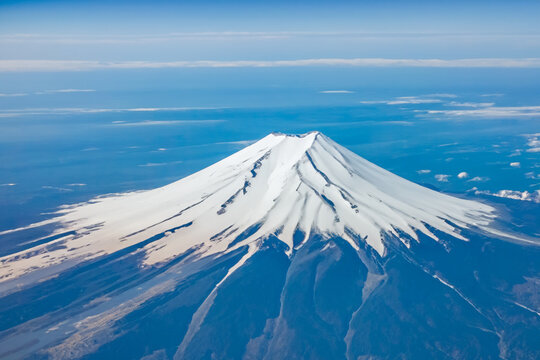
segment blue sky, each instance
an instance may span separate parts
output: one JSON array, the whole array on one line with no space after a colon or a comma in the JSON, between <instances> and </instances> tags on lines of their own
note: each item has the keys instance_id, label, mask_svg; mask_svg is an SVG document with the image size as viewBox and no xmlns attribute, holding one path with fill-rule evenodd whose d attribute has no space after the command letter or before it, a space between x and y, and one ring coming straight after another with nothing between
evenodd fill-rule
<instances>
[{"instance_id":1,"label":"blue sky","mask_svg":"<svg viewBox=\"0 0 540 360\"><path fill-rule=\"evenodd\" d=\"M0 60L110 61L119 62L232 61L244 60L263 61L339 58L430 59L451 60L455 59L500 58L509 59L540 58L540 3L532 1L452 1L418 1L405 3L400 1L360 2L300 1L293 4L283 1L262 2L234 1L186 1L178 3L163 1L143 2L73 1L5 1L0 4ZM504 63L494 65L530 67L530 63ZM55 70L69 70L69 65L58 63L51 67ZM13 64L0 64L0 71L13 71ZM24 69L33 69L37 63L32 63ZM87 63L82 69L93 69Z\"/></svg>"}]
</instances>

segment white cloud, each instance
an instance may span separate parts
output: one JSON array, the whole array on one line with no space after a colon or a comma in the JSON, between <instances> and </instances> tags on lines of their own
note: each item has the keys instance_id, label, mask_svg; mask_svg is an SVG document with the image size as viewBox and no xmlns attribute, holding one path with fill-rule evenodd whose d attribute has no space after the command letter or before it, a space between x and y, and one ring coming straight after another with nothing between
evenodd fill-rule
<instances>
[{"instance_id":1,"label":"white cloud","mask_svg":"<svg viewBox=\"0 0 540 360\"><path fill-rule=\"evenodd\" d=\"M365 121L346 121L326 122L322 122L304 123L301 125L312 128L323 127L342 127L365 126L379 126L388 125L395 126L393 125L404 126L411 126L415 123L408 121L397 120L393 121L381 121L367 120Z\"/></svg>"},{"instance_id":2,"label":"white cloud","mask_svg":"<svg viewBox=\"0 0 540 360\"><path fill-rule=\"evenodd\" d=\"M437 147L445 147L457 145L460 143L456 142L451 142L453 143L449 143L441 144L437 145Z\"/></svg>"},{"instance_id":3,"label":"white cloud","mask_svg":"<svg viewBox=\"0 0 540 360\"><path fill-rule=\"evenodd\" d=\"M5 186L9 187L17 185L14 183L3 183L5 184L0 184L0 186Z\"/></svg>"},{"instance_id":4,"label":"white cloud","mask_svg":"<svg viewBox=\"0 0 540 360\"><path fill-rule=\"evenodd\" d=\"M521 192L522 191L508 190L501 190L495 193L492 193L488 191L475 191L475 194L479 194L488 195L499 197L525 201L531 201L536 203L540 203L540 189L532 192L525 191Z\"/></svg>"},{"instance_id":5,"label":"white cloud","mask_svg":"<svg viewBox=\"0 0 540 360\"><path fill-rule=\"evenodd\" d=\"M327 90L323 91L320 91L320 93L327 94L348 94L355 93L354 91L346 90Z\"/></svg>"},{"instance_id":6,"label":"white cloud","mask_svg":"<svg viewBox=\"0 0 540 360\"><path fill-rule=\"evenodd\" d=\"M439 115L453 117L465 117L488 118L495 118L500 117L500 118L523 117L540 117L540 106L530 106L504 107L489 106L482 108L455 110L418 110L417 112L423 112L429 115Z\"/></svg>"},{"instance_id":7,"label":"white cloud","mask_svg":"<svg viewBox=\"0 0 540 360\"><path fill-rule=\"evenodd\" d=\"M131 112L144 112L167 111L181 111L198 110L202 110L221 109L218 107L164 107L162 108L138 108L116 109L102 109L100 110L106 111L110 110L111 111L115 111L120 112L124 111Z\"/></svg>"},{"instance_id":8,"label":"white cloud","mask_svg":"<svg viewBox=\"0 0 540 360\"><path fill-rule=\"evenodd\" d=\"M89 89L59 89L55 90L51 90L37 91L32 93L31 94L38 95L52 94L59 93L75 93L94 92L97 90ZM28 96L30 93L0 93L0 97L13 97Z\"/></svg>"},{"instance_id":9,"label":"white cloud","mask_svg":"<svg viewBox=\"0 0 540 360\"><path fill-rule=\"evenodd\" d=\"M422 104L437 103L441 103L442 101L438 99L428 99L410 96L411 97L399 97L394 100L386 102L387 104L391 105L412 104Z\"/></svg>"},{"instance_id":10,"label":"white cloud","mask_svg":"<svg viewBox=\"0 0 540 360\"><path fill-rule=\"evenodd\" d=\"M484 182L489 181L489 178L488 177L484 177L476 176L467 181L472 182Z\"/></svg>"},{"instance_id":11,"label":"white cloud","mask_svg":"<svg viewBox=\"0 0 540 360\"><path fill-rule=\"evenodd\" d=\"M423 170L418 170L417 173L420 174L427 174L431 172L431 170L427 169L421 169Z\"/></svg>"},{"instance_id":12,"label":"white cloud","mask_svg":"<svg viewBox=\"0 0 540 360\"><path fill-rule=\"evenodd\" d=\"M369 67L425 67L448 68L540 68L540 58L484 58L462 59L400 59L378 58L313 58L311 59L283 60L204 60L182 61L114 61L70 60L0 60L0 72L64 71L86 71L106 69L144 69L167 68L228 68L251 67L294 67L317 66L346 66Z\"/></svg>"},{"instance_id":13,"label":"white cloud","mask_svg":"<svg viewBox=\"0 0 540 360\"><path fill-rule=\"evenodd\" d=\"M225 120L160 120L152 121L148 120L150 121L130 122L116 123L112 123L108 126L123 127L133 127L146 126L181 125L197 125L217 123L225 122Z\"/></svg>"},{"instance_id":14,"label":"white cloud","mask_svg":"<svg viewBox=\"0 0 540 360\"><path fill-rule=\"evenodd\" d=\"M509 164L512 168L513 167L519 168L521 166L520 162L512 162Z\"/></svg>"},{"instance_id":15,"label":"white cloud","mask_svg":"<svg viewBox=\"0 0 540 360\"><path fill-rule=\"evenodd\" d=\"M449 180L450 175L442 174L437 174L434 176L437 181L442 182L448 182Z\"/></svg>"},{"instance_id":16,"label":"white cloud","mask_svg":"<svg viewBox=\"0 0 540 360\"><path fill-rule=\"evenodd\" d=\"M89 89L59 89L55 90L46 90L42 91L34 92L34 94L39 95L47 94L64 93L79 93L94 92L97 90Z\"/></svg>"},{"instance_id":17,"label":"white cloud","mask_svg":"<svg viewBox=\"0 0 540 360\"><path fill-rule=\"evenodd\" d=\"M432 94L428 94L423 96L426 97L430 97L447 98L456 98L457 96L458 95L447 93L436 93Z\"/></svg>"},{"instance_id":18,"label":"white cloud","mask_svg":"<svg viewBox=\"0 0 540 360\"><path fill-rule=\"evenodd\" d=\"M464 179L469 177L469 174L466 172L461 172L456 176L460 179Z\"/></svg>"},{"instance_id":19,"label":"white cloud","mask_svg":"<svg viewBox=\"0 0 540 360\"><path fill-rule=\"evenodd\" d=\"M69 192L73 191L72 189L59 187L53 186L42 186L42 189L57 190L55 191L65 192Z\"/></svg>"},{"instance_id":20,"label":"white cloud","mask_svg":"<svg viewBox=\"0 0 540 360\"><path fill-rule=\"evenodd\" d=\"M173 165L182 163L182 161L175 161L171 162L153 163L149 163L138 165L140 167L157 167L162 166Z\"/></svg>"},{"instance_id":21,"label":"white cloud","mask_svg":"<svg viewBox=\"0 0 540 360\"><path fill-rule=\"evenodd\" d=\"M439 94L430 94L418 96L405 96L397 97L387 100L374 100L360 101L360 103L365 104L379 104L394 105L417 104L423 104L442 103L441 98L454 98L458 95L441 93Z\"/></svg>"},{"instance_id":22,"label":"white cloud","mask_svg":"<svg viewBox=\"0 0 540 360\"><path fill-rule=\"evenodd\" d=\"M221 109L226 109L223 107L164 107L160 108L35 108L0 110L0 117L15 117L26 116L49 115L53 114L58 115L85 114L100 113L111 113L134 112L155 112L178 111L214 110ZM118 124L126 121L114 121Z\"/></svg>"},{"instance_id":23,"label":"white cloud","mask_svg":"<svg viewBox=\"0 0 540 360\"><path fill-rule=\"evenodd\" d=\"M457 102L453 101L446 104L445 105L445 106L464 107L470 107L474 108L483 107L490 107L494 105L496 103L490 102L481 103L469 102Z\"/></svg>"},{"instance_id":24,"label":"white cloud","mask_svg":"<svg viewBox=\"0 0 540 360\"><path fill-rule=\"evenodd\" d=\"M220 145L236 145L245 146L250 145L256 142L258 140L237 140L239 141L235 141L217 142L213 144Z\"/></svg>"},{"instance_id":25,"label":"white cloud","mask_svg":"<svg viewBox=\"0 0 540 360\"><path fill-rule=\"evenodd\" d=\"M540 151L540 133L535 133L533 134L526 134L525 136L527 139L527 144L530 148L525 151L535 153Z\"/></svg>"},{"instance_id":26,"label":"white cloud","mask_svg":"<svg viewBox=\"0 0 540 360\"><path fill-rule=\"evenodd\" d=\"M29 95L26 93L0 93L0 97L17 97Z\"/></svg>"},{"instance_id":27,"label":"white cloud","mask_svg":"<svg viewBox=\"0 0 540 360\"><path fill-rule=\"evenodd\" d=\"M439 103L443 102L439 99L430 99L413 96L406 96L404 97L397 97L393 99L389 100L364 101L360 101L360 103L365 104L380 104L393 105L416 104L422 104Z\"/></svg>"}]
</instances>

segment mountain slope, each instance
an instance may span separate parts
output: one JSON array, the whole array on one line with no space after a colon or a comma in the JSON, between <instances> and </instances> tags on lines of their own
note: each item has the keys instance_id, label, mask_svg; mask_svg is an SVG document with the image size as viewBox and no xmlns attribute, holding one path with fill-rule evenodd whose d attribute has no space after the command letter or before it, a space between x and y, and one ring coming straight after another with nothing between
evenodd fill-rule
<instances>
[{"instance_id":1,"label":"mountain slope","mask_svg":"<svg viewBox=\"0 0 540 360\"><path fill-rule=\"evenodd\" d=\"M297 136L274 134L199 172L159 189L96 198L87 203L64 207L50 220L0 234L24 234L37 226L56 226L52 235L29 242L25 250L0 258L0 353L0 358L75 358L216 359L443 358L535 358L540 352L536 339L540 325L540 302L535 294L540 283L537 239L512 237L491 227L497 213L494 206L453 197L416 185L369 162L317 132Z\"/></svg>"}]
</instances>

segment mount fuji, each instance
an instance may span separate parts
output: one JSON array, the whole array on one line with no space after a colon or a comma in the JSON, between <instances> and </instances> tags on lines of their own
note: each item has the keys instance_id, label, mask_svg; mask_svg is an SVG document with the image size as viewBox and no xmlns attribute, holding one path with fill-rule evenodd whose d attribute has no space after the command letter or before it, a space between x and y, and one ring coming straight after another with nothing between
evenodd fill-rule
<instances>
[{"instance_id":1,"label":"mount fuji","mask_svg":"<svg viewBox=\"0 0 540 360\"><path fill-rule=\"evenodd\" d=\"M356 155L317 131L301 135L274 133L207 168L171 184L152 190L102 196L80 204L63 206L48 220L0 233L0 237L26 238L17 250L0 257L0 358L63 359L361 359L532 359L540 357L540 242L536 237L505 228L504 220L510 216L499 205L444 194L401 178Z\"/></svg>"}]
</instances>

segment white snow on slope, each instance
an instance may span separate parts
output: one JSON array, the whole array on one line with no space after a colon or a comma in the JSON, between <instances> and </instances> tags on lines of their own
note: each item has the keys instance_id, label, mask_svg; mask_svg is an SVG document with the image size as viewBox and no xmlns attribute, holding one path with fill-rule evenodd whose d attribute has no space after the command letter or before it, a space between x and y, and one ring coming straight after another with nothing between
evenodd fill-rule
<instances>
[{"instance_id":1,"label":"white snow on slope","mask_svg":"<svg viewBox=\"0 0 540 360\"><path fill-rule=\"evenodd\" d=\"M53 235L71 231L77 233L0 258L0 283L54 265L65 266L114 252L153 237L160 239L149 242L140 250L144 255L143 265L151 265L172 259L192 248L197 248L195 255L203 256L230 251L249 244L249 255L255 253L262 239L274 234L287 245L289 255L293 250L293 236L298 228L303 232L303 242L314 232L326 237L341 236L357 250L359 237L381 255L385 255L384 234L404 233L417 240L418 231L438 240L425 224L465 241L457 227L478 227L486 230L494 216L494 209L482 203L456 198L425 188L384 170L339 145L321 133L312 132L302 135L272 134L217 163L192 175L161 188L97 198L87 203L63 207L56 218L29 226L34 227L56 222L60 225Z\"/></svg>"}]
</instances>

